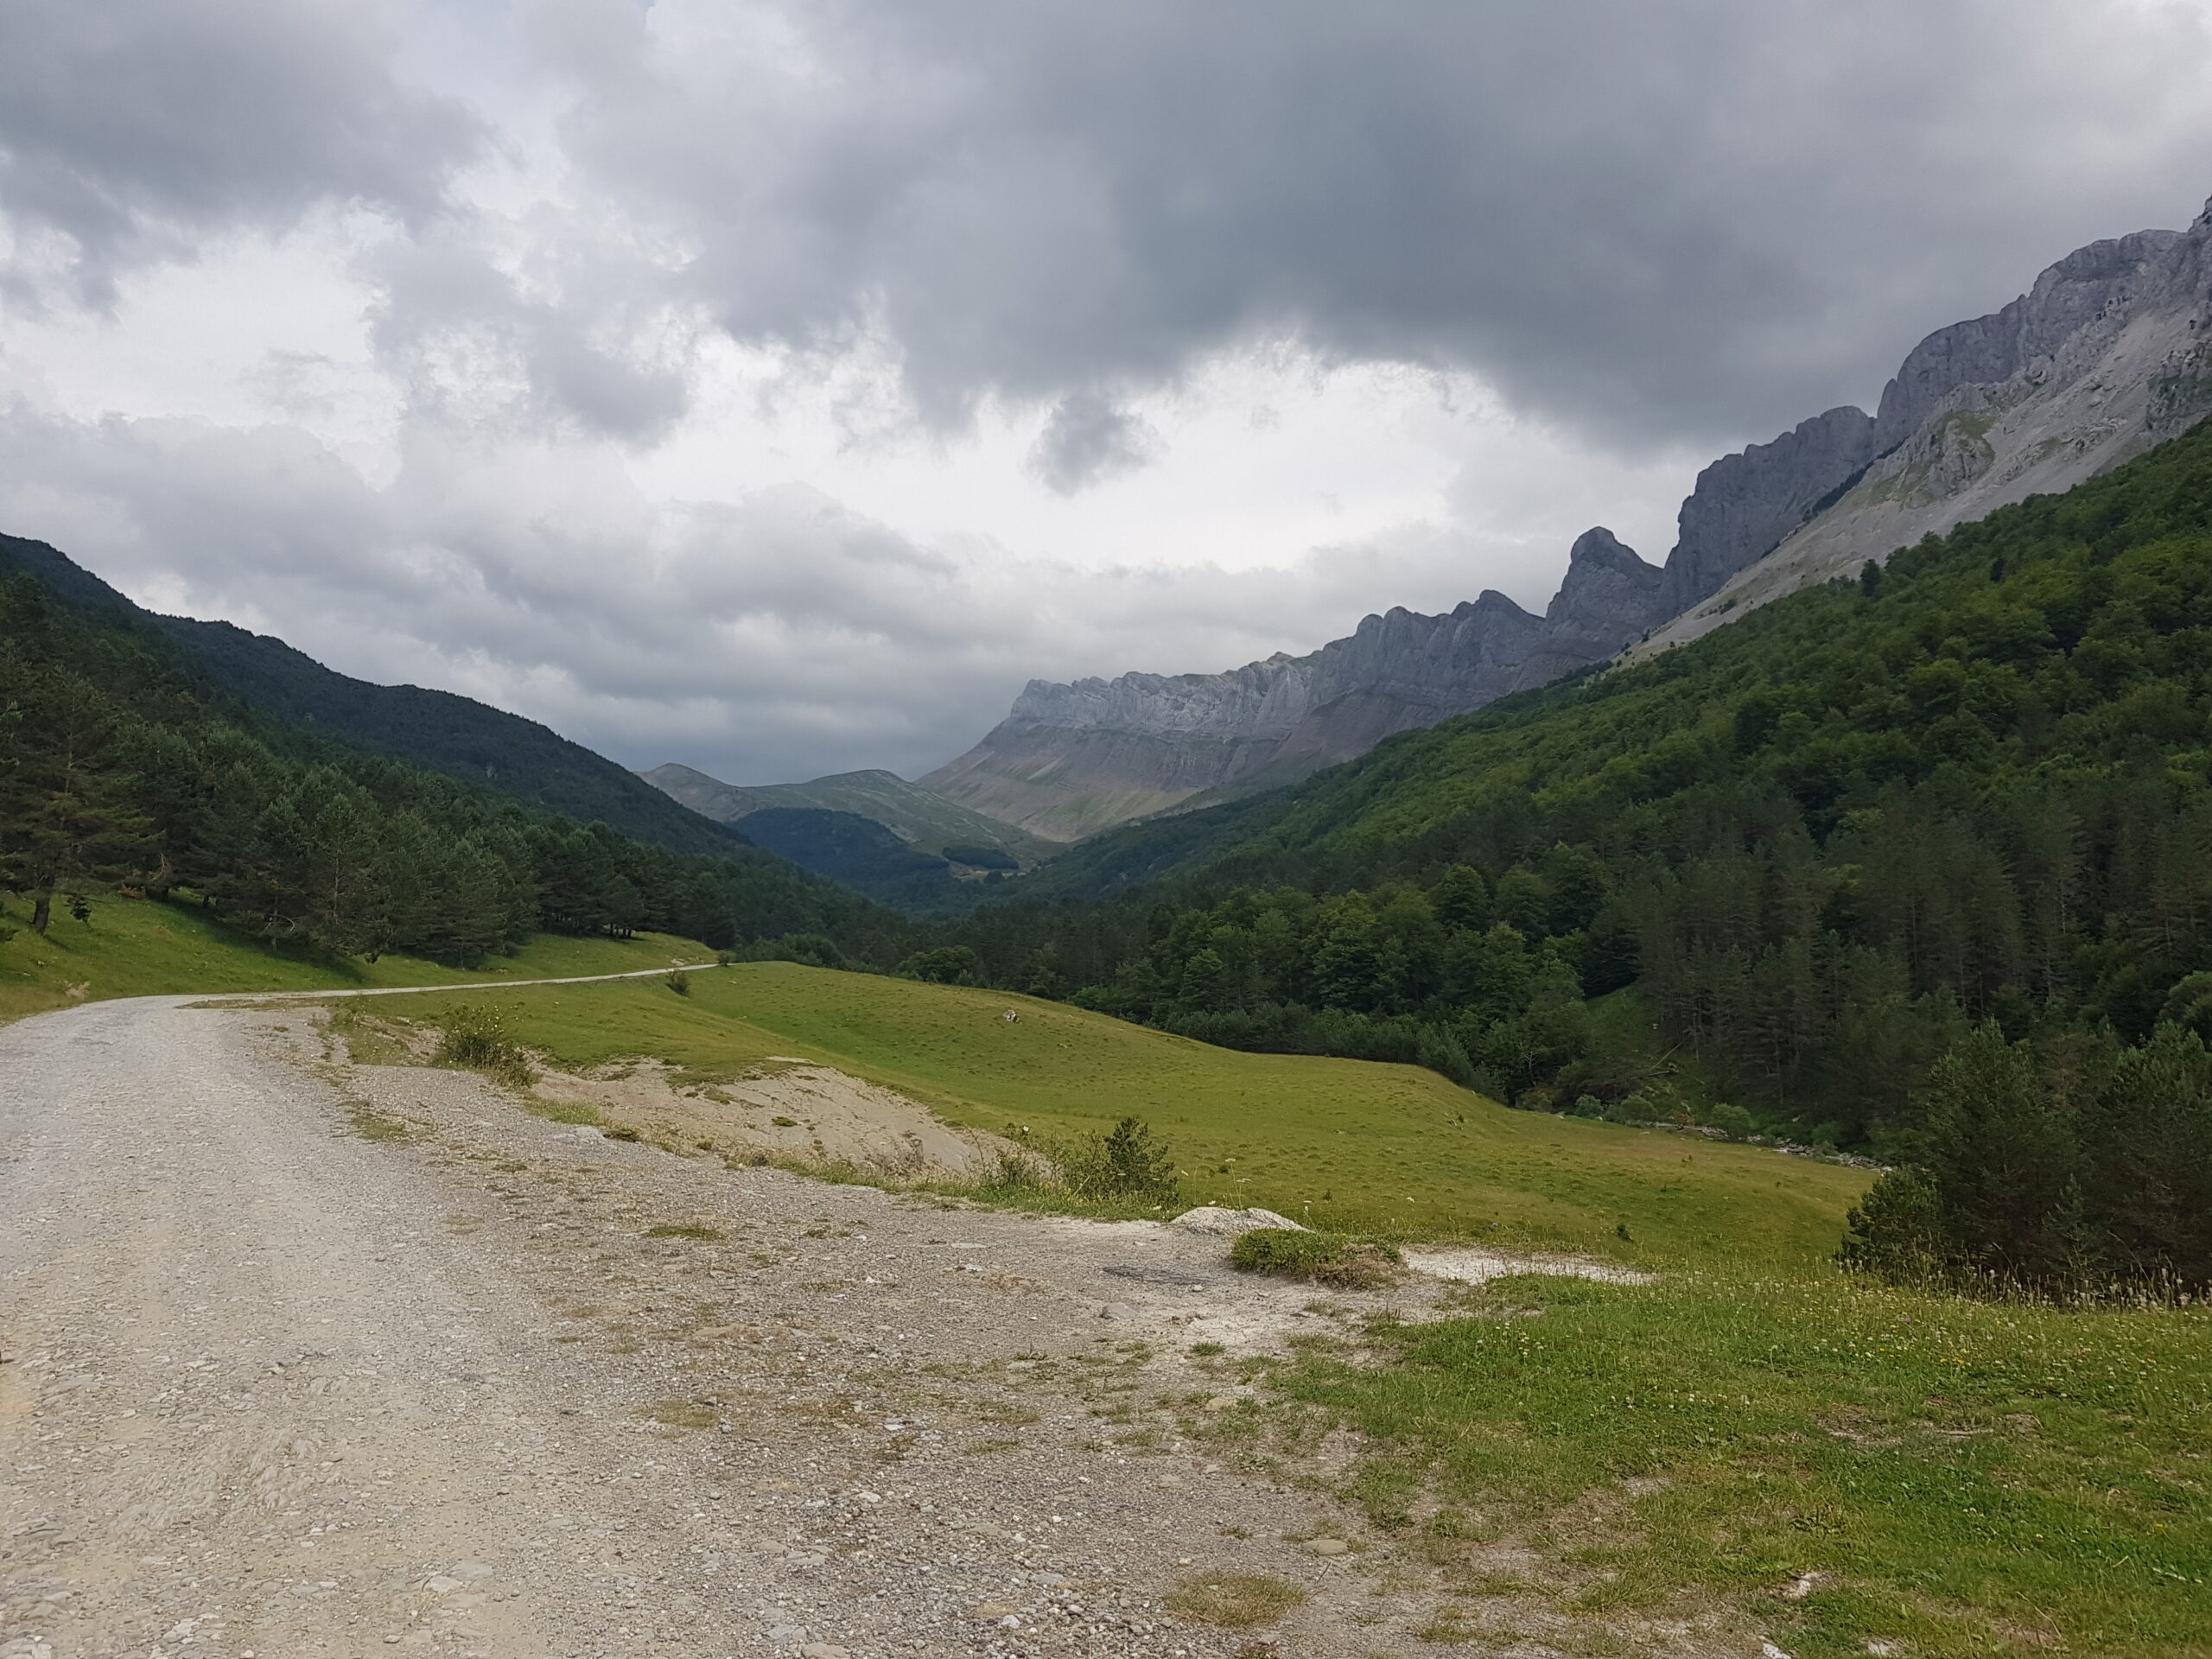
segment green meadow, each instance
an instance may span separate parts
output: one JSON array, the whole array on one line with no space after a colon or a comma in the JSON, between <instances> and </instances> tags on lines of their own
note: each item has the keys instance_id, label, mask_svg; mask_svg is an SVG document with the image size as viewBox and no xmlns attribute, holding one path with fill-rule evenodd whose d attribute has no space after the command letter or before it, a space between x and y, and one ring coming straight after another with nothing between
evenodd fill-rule
<instances>
[{"instance_id":1,"label":"green meadow","mask_svg":"<svg viewBox=\"0 0 2212 1659\"><path fill-rule=\"evenodd\" d=\"M275 948L224 924L191 903L162 903L102 893L94 899L89 921L79 922L59 906L46 937L29 931L28 902L0 899L0 930L14 929L14 937L0 941L0 1024L77 1001L134 995L364 988L620 972L700 960L710 954L692 942L651 934L620 941L538 935L517 953L493 959L476 969L461 969L409 957L387 955L374 963Z\"/></svg>"},{"instance_id":2,"label":"green meadow","mask_svg":"<svg viewBox=\"0 0 2212 1659\"><path fill-rule=\"evenodd\" d=\"M1440 1643L1465 1639L1498 1595L1535 1596L1587 1632L1624 1611L1655 1619L1722 1610L1741 1630L1800 1659L1874 1654L1956 1656L2045 1652L2172 1659L2212 1652L2212 1325L2202 1309L2073 1311L1971 1301L1875 1287L1830 1271L1768 1276L1715 1268L1632 1287L1534 1277L1497 1282L1465 1297L1465 1318L1372 1329L1357 1359L1320 1344L1267 1370L1292 1424L1351 1423L1373 1448L1350 1487L1376 1524L1422 1545L1462 1594L1429 1634ZM1501 1582L1490 1548L1503 1539L1529 1545L1540 1565Z\"/></svg>"},{"instance_id":3,"label":"green meadow","mask_svg":"<svg viewBox=\"0 0 2212 1659\"><path fill-rule=\"evenodd\" d=\"M825 1064L906 1093L955 1123L1048 1142L1105 1128L1125 1114L1143 1118L1171 1144L1186 1201L1265 1206L1318 1226L1376 1234L1588 1249L1641 1264L1688 1263L1720 1253L1775 1267L1811 1268L1834 1249L1846 1210L1867 1184L1863 1172L1700 1138L1508 1110L1418 1067L1228 1051L1062 1005L989 992L765 962L693 974L686 997L654 981L528 988L469 997L499 1009L515 1039L567 1067L652 1055L709 1081L781 1056ZM381 1000L376 1012L435 1021L442 996Z\"/></svg>"}]
</instances>

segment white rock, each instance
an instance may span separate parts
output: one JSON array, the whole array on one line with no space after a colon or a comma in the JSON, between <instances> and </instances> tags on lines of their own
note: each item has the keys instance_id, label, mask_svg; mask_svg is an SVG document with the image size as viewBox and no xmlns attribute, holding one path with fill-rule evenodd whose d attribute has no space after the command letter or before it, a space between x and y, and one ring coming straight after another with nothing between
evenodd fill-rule
<instances>
[{"instance_id":1,"label":"white rock","mask_svg":"<svg viewBox=\"0 0 2212 1659\"><path fill-rule=\"evenodd\" d=\"M1205 1236L1234 1237L1261 1228L1301 1231L1308 1230L1282 1215L1262 1208L1234 1209L1209 1205L1185 1211L1168 1224L1178 1230Z\"/></svg>"},{"instance_id":2,"label":"white rock","mask_svg":"<svg viewBox=\"0 0 2212 1659\"><path fill-rule=\"evenodd\" d=\"M1306 1547L1317 1555L1328 1556L1339 1556L1349 1553L1350 1546L1344 1540L1324 1537L1310 1540Z\"/></svg>"},{"instance_id":3,"label":"white rock","mask_svg":"<svg viewBox=\"0 0 2212 1659\"><path fill-rule=\"evenodd\" d=\"M843 1646L825 1643L808 1643L798 1649L802 1659L849 1659L849 1650Z\"/></svg>"}]
</instances>

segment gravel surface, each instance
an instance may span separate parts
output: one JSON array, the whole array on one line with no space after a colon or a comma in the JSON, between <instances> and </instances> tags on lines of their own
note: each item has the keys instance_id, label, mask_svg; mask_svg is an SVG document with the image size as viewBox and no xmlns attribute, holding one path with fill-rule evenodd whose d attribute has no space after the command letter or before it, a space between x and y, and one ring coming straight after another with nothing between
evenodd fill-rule
<instances>
[{"instance_id":1,"label":"gravel surface","mask_svg":"<svg viewBox=\"0 0 2212 1659\"><path fill-rule=\"evenodd\" d=\"M591 1656L1361 1655L1412 1652L1437 1600L1423 1568L1319 1495L1352 1448L1321 1436L1296 1469L1274 1468L1236 1427L1256 1414L1236 1360L1297 1336L1341 1331L1367 1306L1230 1273L1223 1242L1147 1224L1096 1224L1014 1216L624 1143L525 1115L490 1084L460 1072L346 1065L308 1007L221 1008L146 998L57 1011L0 1032L0 1656L378 1654L391 1649L535 1659ZM1244 1630L1177 1617L1169 1594L1236 1599L1239 1574L1280 1581L1288 1612ZM1493 1652L1548 1654L1535 1612L1495 1629ZM1409 1313L1436 1288L1396 1293Z\"/></svg>"}]
</instances>

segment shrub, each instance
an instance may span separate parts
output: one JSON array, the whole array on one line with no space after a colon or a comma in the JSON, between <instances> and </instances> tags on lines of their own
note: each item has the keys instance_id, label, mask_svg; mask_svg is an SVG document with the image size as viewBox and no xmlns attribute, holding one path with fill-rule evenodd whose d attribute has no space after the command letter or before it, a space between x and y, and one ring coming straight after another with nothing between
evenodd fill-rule
<instances>
[{"instance_id":1,"label":"shrub","mask_svg":"<svg viewBox=\"0 0 2212 1659\"><path fill-rule=\"evenodd\" d=\"M1393 1247L1332 1233L1264 1228L1243 1233L1232 1245L1231 1262L1240 1269L1314 1281L1343 1288L1371 1288L1391 1281L1399 1275L1402 1258Z\"/></svg>"},{"instance_id":2,"label":"shrub","mask_svg":"<svg viewBox=\"0 0 2212 1659\"><path fill-rule=\"evenodd\" d=\"M899 974L930 983L969 985L976 982L980 973L980 961L976 951L967 945L954 945L913 954L900 964Z\"/></svg>"},{"instance_id":3,"label":"shrub","mask_svg":"<svg viewBox=\"0 0 2212 1659\"><path fill-rule=\"evenodd\" d=\"M1924 1168L1907 1166L1884 1173L1847 1217L1847 1235L1836 1257L1840 1265L1901 1284L1925 1284L1949 1277L1953 1265L1947 1241L1941 1198L1935 1180Z\"/></svg>"},{"instance_id":4,"label":"shrub","mask_svg":"<svg viewBox=\"0 0 2212 1659\"><path fill-rule=\"evenodd\" d=\"M690 990L690 980L687 972L681 969L671 969L664 981L668 989L680 996L689 996Z\"/></svg>"},{"instance_id":5,"label":"shrub","mask_svg":"<svg viewBox=\"0 0 2212 1659\"><path fill-rule=\"evenodd\" d=\"M1141 1119L1126 1116L1109 1131L1078 1141L1058 1149L1056 1156L1065 1187L1081 1198L1101 1200L1135 1200L1164 1205L1176 1198L1179 1184L1168 1147Z\"/></svg>"},{"instance_id":6,"label":"shrub","mask_svg":"<svg viewBox=\"0 0 2212 1659\"><path fill-rule=\"evenodd\" d=\"M1719 1129L1731 1141L1744 1141L1756 1133L1756 1126L1748 1111L1742 1106L1731 1103L1721 1103L1712 1108L1707 1116L1707 1126Z\"/></svg>"},{"instance_id":7,"label":"shrub","mask_svg":"<svg viewBox=\"0 0 2212 1659\"><path fill-rule=\"evenodd\" d=\"M1052 1185L1050 1169L1036 1155L1018 1148L1003 1146L976 1181L977 1191L987 1196L1010 1198L1043 1192Z\"/></svg>"},{"instance_id":8,"label":"shrub","mask_svg":"<svg viewBox=\"0 0 2212 1659\"><path fill-rule=\"evenodd\" d=\"M509 1083L527 1084L531 1076L525 1052L506 1031L502 1016L496 1008L463 1002L449 1009L442 1022L442 1040L434 1058L437 1064L485 1071Z\"/></svg>"}]
</instances>

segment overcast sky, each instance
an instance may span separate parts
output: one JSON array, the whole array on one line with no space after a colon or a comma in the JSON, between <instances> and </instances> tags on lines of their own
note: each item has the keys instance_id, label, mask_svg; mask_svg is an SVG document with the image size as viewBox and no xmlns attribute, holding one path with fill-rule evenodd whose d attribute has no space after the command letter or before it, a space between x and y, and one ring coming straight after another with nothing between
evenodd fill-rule
<instances>
[{"instance_id":1,"label":"overcast sky","mask_svg":"<svg viewBox=\"0 0 2212 1659\"><path fill-rule=\"evenodd\" d=\"M1699 467L1840 402L1870 406L1905 349L1932 327L1996 308L2081 242L2191 219L2212 188L2212 0L8 0L0 6L0 531L48 539L145 604L274 632L346 673L454 689L528 715L637 767L677 759L735 782L773 782L870 765L916 775L968 747L1029 677L1211 670L1318 645L1391 604L1439 610L1491 587L1540 609L1579 531L1603 523L1656 561Z\"/></svg>"}]
</instances>

